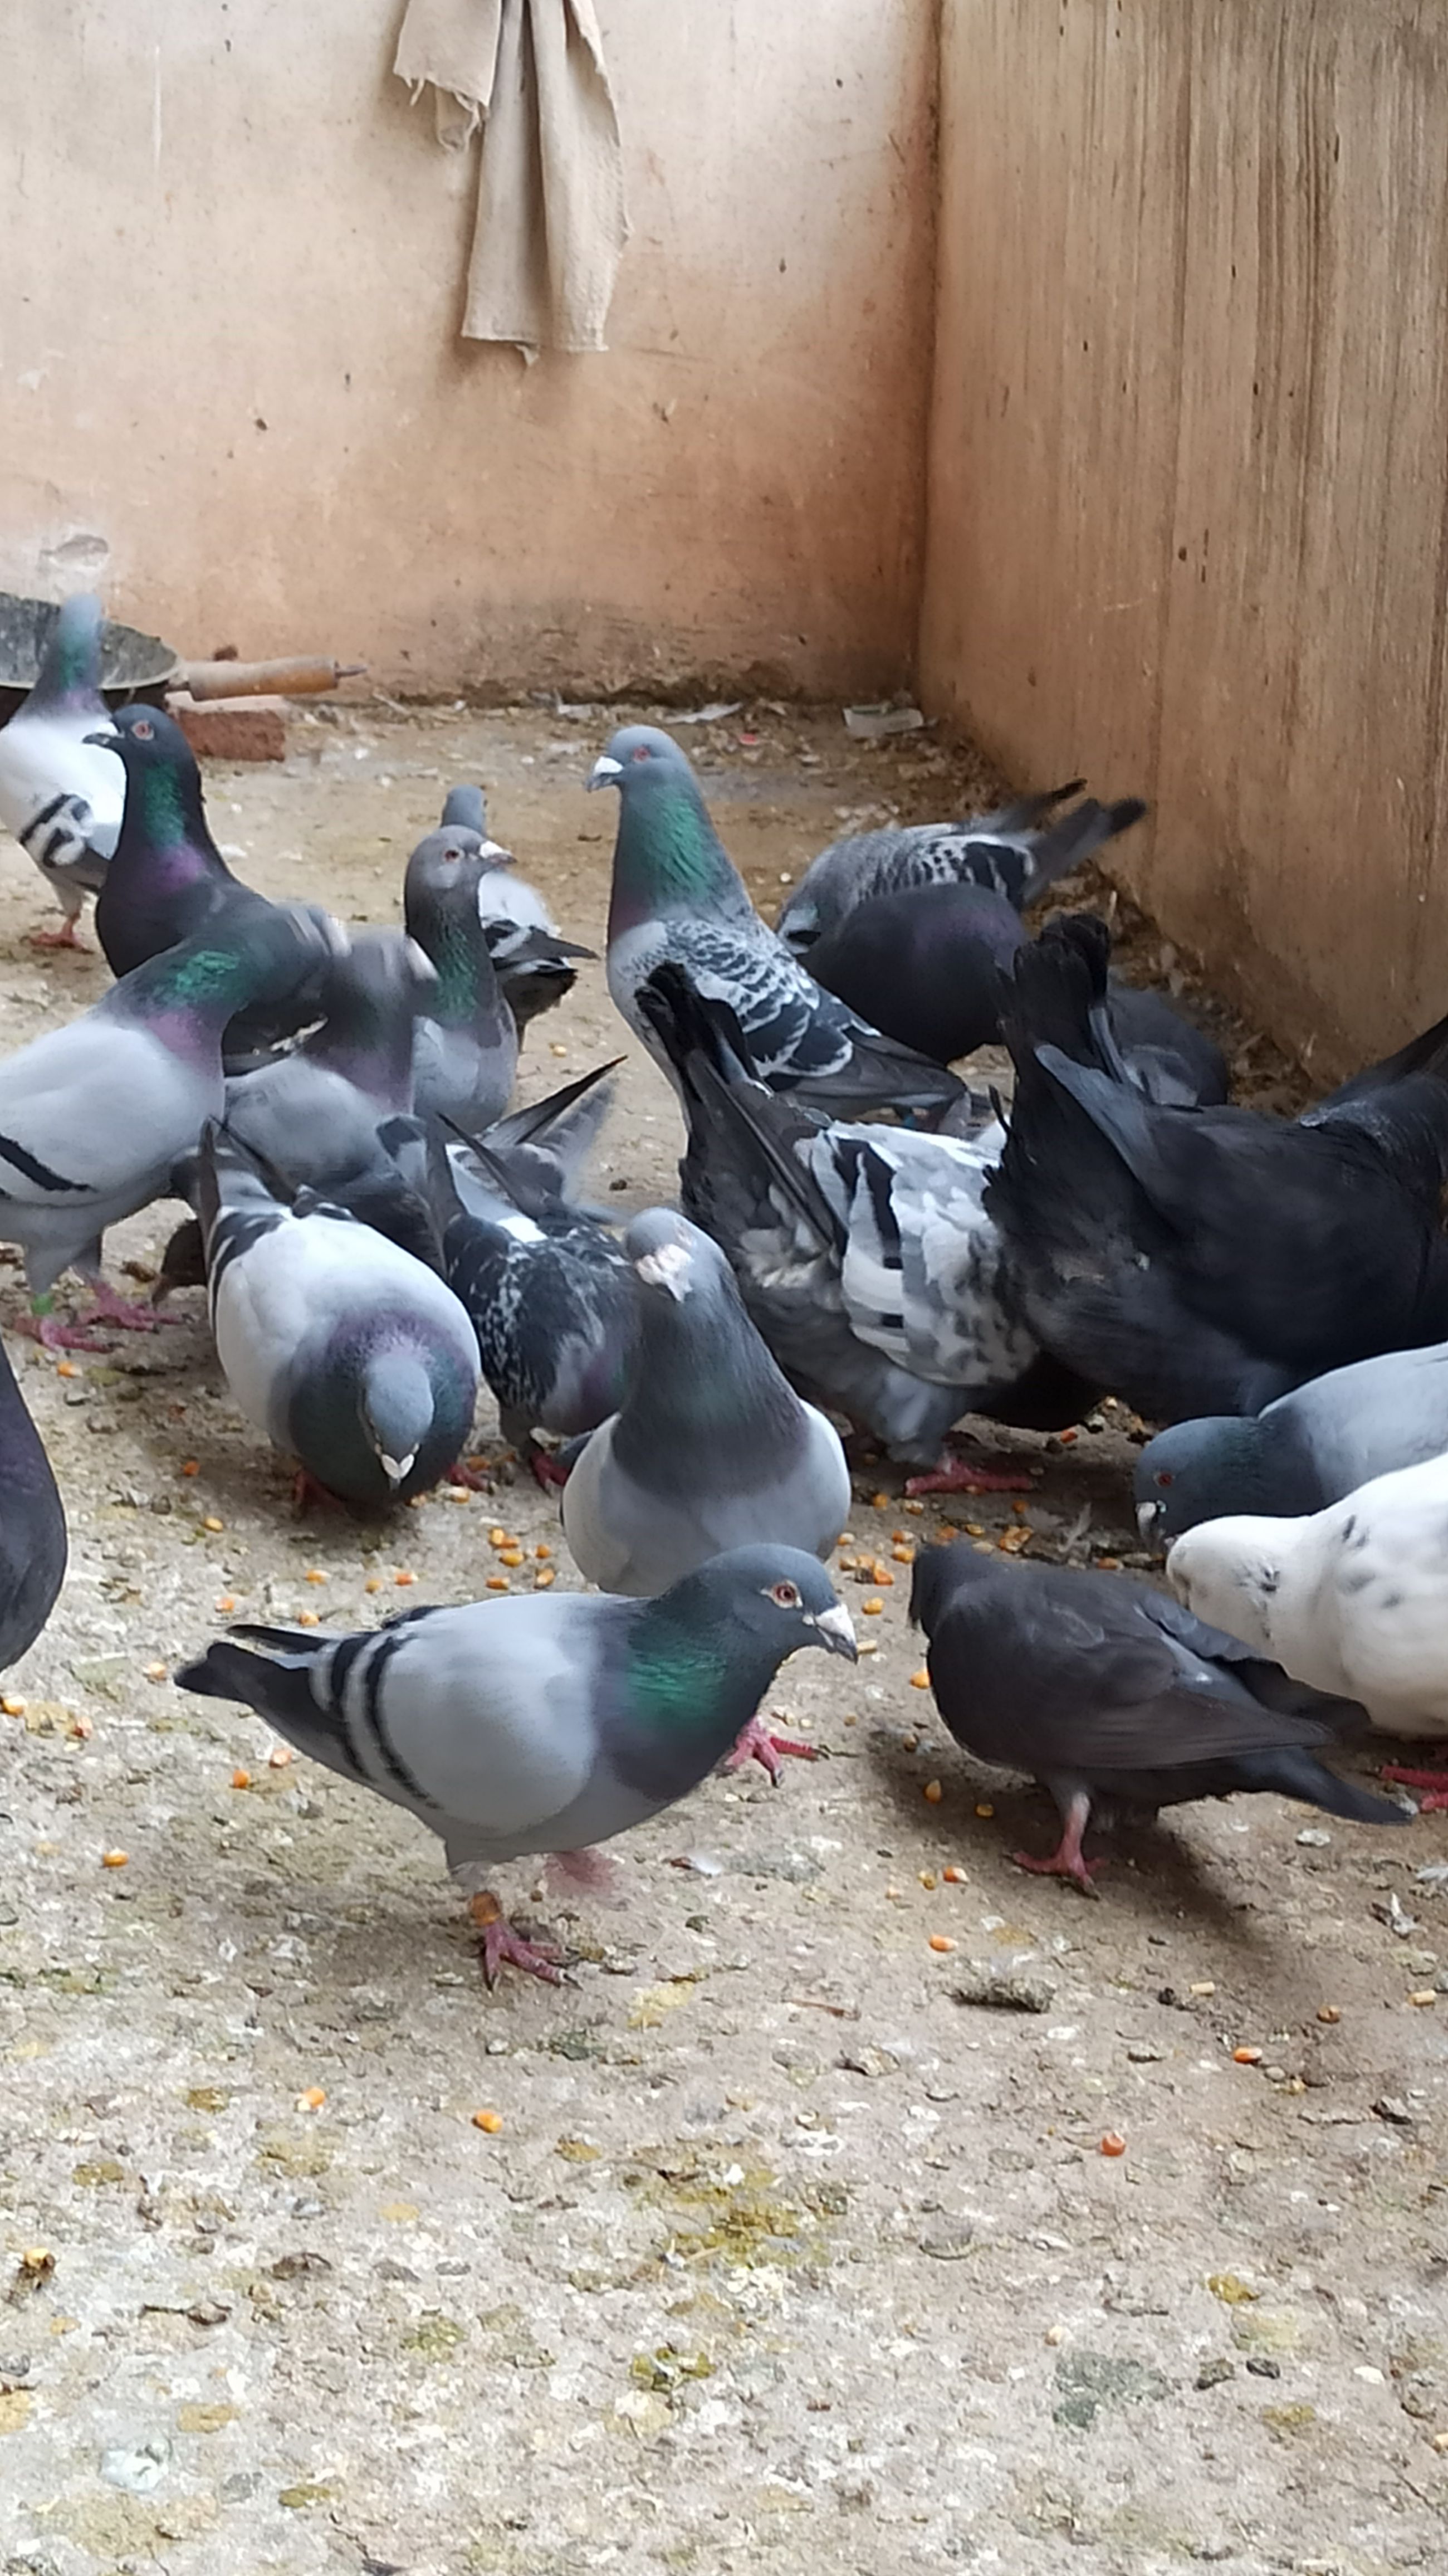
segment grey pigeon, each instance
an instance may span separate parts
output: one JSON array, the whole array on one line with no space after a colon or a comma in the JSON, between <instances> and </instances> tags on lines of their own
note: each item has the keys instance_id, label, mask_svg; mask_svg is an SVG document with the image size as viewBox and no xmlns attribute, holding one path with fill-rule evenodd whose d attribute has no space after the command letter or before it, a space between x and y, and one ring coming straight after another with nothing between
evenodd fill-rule
<instances>
[{"instance_id":1,"label":"grey pigeon","mask_svg":"<svg viewBox=\"0 0 1448 2576\"><path fill-rule=\"evenodd\" d=\"M657 1208L634 1217L623 1243L639 1286L639 1332L624 1402L591 1436L572 1464L562 1495L562 1522L571 1553L585 1577L607 1591L654 1595L719 1552L754 1539L796 1547L825 1559L849 1517L852 1485L839 1436L823 1415L795 1394L748 1317L725 1253L685 1217Z\"/></svg>"},{"instance_id":2,"label":"grey pigeon","mask_svg":"<svg viewBox=\"0 0 1448 2576\"><path fill-rule=\"evenodd\" d=\"M1448 1453L1448 1341L1417 1349L1386 1353L1312 1379L1253 1416L1188 1419L1156 1435L1139 1454L1134 1473L1134 1498L1143 1539L1163 1546L1203 1521L1240 1513L1294 1516L1315 1513L1379 1476Z\"/></svg>"},{"instance_id":3,"label":"grey pigeon","mask_svg":"<svg viewBox=\"0 0 1448 2576\"><path fill-rule=\"evenodd\" d=\"M125 776L113 752L95 738L111 724L100 688L100 600L84 593L64 602L57 613L37 679L26 699L0 733L0 822L20 841L54 894L65 916L62 930L33 933L34 945L77 946L76 927L85 895L99 892L120 829L125 793Z\"/></svg>"},{"instance_id":4,"label":"grey pigeon","mask_svg":"<svg viewBox=\"0 0 1448 2576\"><path fill-rule=\"evenodd\" d=\"M1017 956L1003 1027L1017 1073L1006 1146L985 1191L986 1209L1005 1242L1029 1326L1052 1356L1159 1424L1207 1414L1252 1413L1325 1369L1448 1336L1448 1241L1442 1230L1442 1193L1448 1181L1448 1020L1291 1123L1235 1107L1191 1109L1157 1106L1126 1077L1105 1016L1107 930L1091 916L1061 916Z\"/></svg>"},{"instance_id":5,"label":"grey pigeon","mask_svg":"<svg viewBox=\"0 0 1448 2576\"><path fill-rule=\"evenodd\" d=\"M568 1439L593 1431L621 1402L639 1321L632 1268L612 1233L575 1199L577 1170L612 1096L600 1073L585 1076L530 1111L517 1112L480 1138L456 1141L449 1152L425 1138L422 1169L414 1184L428 1195L446 1276L474 1323L485 1378L498 1404L503 1434L545 1484L557 1481L557 1468L533 1436L540 1430ZM410 1178L416 1172L404 1152L398 1156Z\"/></svg>"},{"instance_id":6,"label":"grey pigeon","mask_svg":"<svg viewBox=\"0 0 1448 2576\"><path fill-rule=\"evenodd\" d=\"M412 852L405 875L404 906L407 931L433 965L436 981L414 1036L413 1090L418 1114L448 1117L469 1128L490 1126L507 1108L516 1070L519 1043L512 1013L502 995L478 909L478 887L486 868L484 848L469 831L442 829L425 837Z\"/></svg>"},{"instance_id":7,"label":"grey pigeon","mask_svg":"<svg viewBox=\"0 0 1448 2576\"><path fill-rule=\"evenodd\" d=\"M561 937L538 891L517 873L513 854L488 837L485 796L480 786L460 784L450 789L443 807L441 829L476 835L484 863L477 890L478 911L504 999L510 1007L520 1037L528 1021L560 1002L577 981L576 960L594 959L595 951Z\"/></svg>"},{"instance_id":8,"label":"grey pigeon","mask_svg":"<svg viewBox=\"0 0 1448 2576\"><path fill-rule=\"evenodd\" d=\"M962 1542L916 1556L910 1614L929 1637L927 1665L938 1709L951 1733L976 1759L1031 1775L1049 1789L1063 1820L1060 1847L1048 1858L1014 1855L1025 1870L1068 1877L1090 1894L1095 1888L1081 1845L1094 1804L1103 1801L1153 1813L1165 1806L1241 1792L1274 1792L1349 1820L1388 1826L1405 1821L1402 1808L1338 1778L1317 1757L1343 1719L1342 1701L1290 1686L1279 1668L1145 1584L1088 1570L1002 1559Z\"/></svg>"},{"instance_id":9,"label":"grey pigeon","mask_svg":"<svg viewBox=\"0 0 1448 2576\"><path fill-rule=\"evenodd\" d=\"M610 992L621 1013L664 1070L670 1069L638 1000L639 987L665 961L679 967L699 995L727 1003L742 1029L756 1075L772 1090L793 1091L830 1114L888 1107L938 1112L960 1097L961 1086L951 1074L870 1028L811 978L759 916L713 827L688 758L665 732L637 724L617 730L592 771L589 787L616 786L621 794L608 927L607 972Z\"/></svg>"},{"instance_id":10,"label":"grey pigeon","mask_svg":"<svg viewBox=\"0 0 1448 2576\"><path fill-rule=\"evenodd\" d=\"M1059 788L1025 798L999 812L959 822L889 827L841 839L814 859L782 908L778 926L781 937L801 956L818 939L836 929L856 906L876 896L931 884L972 883L995 892L1020 911L1105 842L1140 819L1147 808L1134 798L1105 807L1088 798L1054 823L1047 820L1053 810L1078 794L1085 782L1077 779Z\"/></svg>"},{"instance_id":11,"label":"grey pigeon","mask_svg":"<svg viewBox=\"0 0 1448 2576\"><path fill-rule=\"evenodd\" d=\"M279 1197L280 1183L225 1131L210 1125L202 1137L198 1190L213 1331L222 1368L239 1409L277 1448L300 1463L299 1500L312 1489L368 1509L405 1501L437 1484L467 1446L480 1381L475 1338L463 1308L438 1275L368 1226L311 1192Z\"/></svg>"},{"instance_id":12,"label":"grey pigeon","mask_svg":"<svg viewBox=\"0 0 1448 2576\"><path fill-rule=\"evenodd\" d=\"M485 791L479 784L458 783L448 790L439 823L441 831L464 830L477 836L480 841L488 839Z\"/></svg>"},{"instance_id":13,"label":"grey pigeon","mask_svg":"<svg viewBox=\"0 0 1448 2576\"><path fill-rule=\"evenodd\" d=\"M48 1456L25 1404L4 1346L0 1344L0 1599L0 1672L16 1663L43 1630L58 1595L66 1568L68 1549L65 1515Z\"/></svg>"},{"instance_id":14,"label":"grey pigeon","mask_svg":"<svg viewBox=\"0 0 1448 2576\"><path fill-rule=\"evenodd\" d=\"M1200 1524L1175 1541L1167 1560L1167 1578L1187 1607L1220 1620L1249 1652L1272 1656L1297 1680L1362 1703L1375 1727L1404 1737L1448 1738L1448 1639L1442 1610L1448 1578L1448 1457L1436 1457L1373 1479L1317 1513L1288 1517L1234 1515ZM1424 1806L1448 1806L1448 1773L1393 1770L1384 1775L1430 1791Z\"/></svg>"},{"instance_id":15,"label":"grey pigeon","mask_svg":"<svg viewBox=\"0 0 1448 2576\"><path fill-rule=\"evenodd\" d=\"M220 1045L223 1028L242 1005L295 986L300 961L319 958L344 944L337 926L288 908L268 906L235 929L218 927L136 969L79 1018L32 1041L0 1064L0 1238L22 1245L39 1337L51 1345L93 1347L86 1334L58 1324L49 1311L49 1293L63 1269L76 1267L96 1288L92 1318L151 1328L155 1321L114 1296L99 1275L103 1231L171 1190L172 1170L195 1148L205 1121L222 1113L224 1095Z\"/></svg>"},{"instance_id":16,"label":"grey pigeon","mask_svg":"<svg viewBox=\"0 0 1448 2576\"><path fill-rule=\"evenodd\" d=\"M391 1166L376 1133L380 1122L412 1110L415 1031L419 1012L433 1003L437 972L412 938L393 930L358 933L346 954L331 961L319 997L323 1023L292 1049L276 1054L227 1084L225 1118L230 1133L294 1184L334 1194L366 1173Z\"/></svg>"},{"instance_id":17,"label":"grey pigeon","mask_svg":"<svg viewBox=\"0 0 1448 2576\"><path fill-rule=\"evenodd\" d=\"M1024 1318L1002 1241L984 1211L983 1196L1003 1139L997 1123L966 1139L866 1124L826 1123L752 1079L738 1028L723 1005L701 1001L677 968L665 963L648 979L639 997L675 1070L690 1130L681 1179L684 1209L728 1254L750 1316L797 1391L874 1435L896 1459L934 1472L914 1481L919 1490L1020 1490L1019 1473L1001 1476L970 1461L938 1463L949 1430L968 1412L1036 1428L1058 1428L1080 1419L1094 1390L1044 1358Z\"/></svg>"},{"instance_id":18,"label":"grey pigeon","mask_svg":"<svg viewBox=\"0 0 1448 2576\"><path fill-rule=\"evenodd\" d=\"M175 1675L181 1688L250 1705L302 1752L414 1814L443 1839L448 1868L476 1879L511 1859L545 1853L575 1858L686 1797L743 1735L762 1733L755 1715L783 1660L804 1646L855 1657L851 1623L818 1562L792 1549L758 1545L722 1555L649 1602L554 1592L413 1612L375 1632L343 1636L243 1625ZM554 1958L513 1931L494 1896L473 1899L489 1984L504 1960L556 1983ZM258 1655L235 1640L248 1639L270 1650Z\"/></svg>"}]
</instances>

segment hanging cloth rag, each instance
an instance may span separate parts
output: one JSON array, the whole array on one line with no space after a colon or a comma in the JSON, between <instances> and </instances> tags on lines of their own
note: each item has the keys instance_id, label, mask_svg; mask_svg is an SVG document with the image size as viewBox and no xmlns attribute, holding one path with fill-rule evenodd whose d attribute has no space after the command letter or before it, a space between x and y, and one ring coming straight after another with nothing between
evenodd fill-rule
<instances>
[{"instance_id":1,"label":"hanging cloth rag","mask_svg":"<svg viewBox=\"0 0 1448 2576\"><path fill-rule=\"evenodd\" d=\"M483 126L478 202L462 332L468 338L514 343L530 361L544 348L580 353L605 349L604 328L621 254L628 235L618 122L592 0L408 0L393 68L418 97L424 84L434 86L438 141L460 151Z\"/></svg>"}]
</instances>

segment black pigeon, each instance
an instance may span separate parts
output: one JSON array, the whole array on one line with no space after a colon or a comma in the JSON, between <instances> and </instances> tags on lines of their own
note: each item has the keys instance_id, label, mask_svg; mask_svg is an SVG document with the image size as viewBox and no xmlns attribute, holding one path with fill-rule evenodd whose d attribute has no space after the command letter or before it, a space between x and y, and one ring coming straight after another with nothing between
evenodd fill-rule
<instances>
[{"instance_id":1,"label":"black pigeon","mask_svg":"<svg viewBox=\"0 0 1448 2576\"><path fill-rule=\"evenodd\" d=\"M49 1459L25 1404L4 1347L0 1344L0 1593L0 1672L17 1662L43 1630L59 1592L66 1568L68 1547L64 1512Z\"/></svg>"},{"instance_id":2,"label":"black pigeon","mask_svg":"<svg viewBox=\"0 0 1448 2576\"><path fill-rule=\"evenodd\" d=\"M1003 894L969 881L924 885L867 899L809 947L804 960L811 975L875 1027L944 1065L1000 1040L1001 976L1027 937L1018 912ZM1219 1048L1158 993L1131 987L1112 975L1106 1014L1129 1076L1151 1098L1178 1106L1226 1101L1228 1070Z\"/></svg>"},{"instance_id":3,"label":"black pigeon","mask_svg":"<svg viewBox=\"0 0 1448 2576\"><path fill-rule=\"evenodd\" d=\"M960 1542L920 1553L913 1571L910 1615L930 1639L927 1664L938 1708L953 1737L977 1759L1031 1775L1049 1789L1062 1818L1062 1841L1050 1858L1014 1855L1025 1870L1068 1877L1088 1893L1096 1892L1081 1844L1097 1801L1153 1812L1169 1805L1242 1792L1275 1792L1348 1820L1381 1825L1406 1822L1404 1809L1338 1778L1317 1757L1350 1706L1313 1692L1145 1584L1092 1571L1003 1559Z\"/></svg>"},{"instance_id":4,"label":"black pigeon","mask_svg":"<svg viewBox=\"0 0 1448 2576\"><path fill-rule=\"evenodd\" d=\"M1448 1336L1448 1243L1442 1231L1441 1194L1448 1176L1448 1021L1291 1124L1233 1107L1158 1107L1127 1079L1104 1014L1109 934L1091 915L1058 918L1016 958L1002 1026L1017 1074L1008 1138L984 1202L1008 1249L1027 1321L1046 1351L1159 1424L1211 1413L1253 1413L1307 1378L1385 1350L1414 1346Z\"/></svg>"},{"instance_id":5,"label":"black pigeon","mask_svg":"<svg viewBox=\"0 0 1448 2576\"><path fill-rule=\"evenodd\" d=\"M1089 798L1052 824L1047 818L1084 786L1080 780L1028 797L999 812L964 821L889 827L840 840L818 855L781 910L778 933L798 955L838 925L854 907L878 895L931 884L970 882L996 892L1020 911L1098 847L1139 820L1147 809L1139 799L1126 799L1106 808Z\"/></svg>"}]
</instances>

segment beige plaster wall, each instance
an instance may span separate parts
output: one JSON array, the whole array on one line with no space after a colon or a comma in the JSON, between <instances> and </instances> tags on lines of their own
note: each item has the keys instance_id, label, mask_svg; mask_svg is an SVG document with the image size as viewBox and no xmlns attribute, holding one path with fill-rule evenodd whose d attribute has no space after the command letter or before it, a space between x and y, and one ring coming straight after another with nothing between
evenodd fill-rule
<instances>
[{"instance_id":1,"label":"beige plaster wall","mask_svg":"<svg viewBox=\"0 0 1448 2576\"><path fill-rule=\"evenodd\" d=\"M606 684L758 670L808 690L855 692L893 684L914 657L931 325L933 8L918 0L606 0L600 12L625 130L632 221L606 356L538 362L456 338L475 173L437 148L429 103L414 108L389 69L403 0L10 0L0 75L7 138L0 185L0 585L53 592L93 580L113 606L193 653L233 639L246 654L313 648L362 655L390 685Z\"/></svg>"},{"instance_id":2,"label":"beige plaster wall","mask_svg":"<svg viewBox=\"0 0 1448 2576\"><path fill-rule=\"evenodd\" d=\"M1448 1008L1444 672L1448 575L1448 14L1433 0L943 0L938 324L921 673L927 699L975 730L1016 777L1044 782L1085 769L1102 791L1151 797L1156 826L1122 844L1121 861L1166 927L1204 954L1278 1034L1338 1062L1391 1042Z\"/></svg>"}]
</instances>

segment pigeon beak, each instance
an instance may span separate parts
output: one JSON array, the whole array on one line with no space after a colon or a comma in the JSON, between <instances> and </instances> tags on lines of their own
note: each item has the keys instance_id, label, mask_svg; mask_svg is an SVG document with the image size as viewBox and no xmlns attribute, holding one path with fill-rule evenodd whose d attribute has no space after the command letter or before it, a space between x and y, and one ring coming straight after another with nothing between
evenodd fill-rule
<instances>
[{"instance_id":1,"label":"pigeon beak","mask_svg":"<svg viewBox=\"0 0 1448 2576\"><path fill-rule=\"evenodd\" d=\"M615 782L622 774L622 763L606 754L602 754L597 759L586 783L587 790L591 791Z\"/></svg>"},{"instance_id":2,"label":"pigeon beak","mask_svg":"<svg viewBox=\"0 0 1448 2576\"><path fill-rule=\"evenodd\" d=\"M1136 1515L1139 1532L1145 1545L1154 1546L1158 1544L1156 1533L1159 1521L1164 1517L1162 1504L1149 1500L1138 1505Z\"/></svg>"},{"instance_id":3,"label":"pigeon beak","mask_svg":"<svg viewBox=\"0 0 1448 2576\"><path fill-rule=\"evenodd\" d=\"M843 1655L854 1664L858 1661L857 1643L848 1611L843 1604L835 1603L826 1611L810 1618L808 1624L815 1626L822 1644L832 1653Z\"/></svg>"},{"instance_id":4,"label":"pigeon beak","mask_svg":"<svg viewBox=\"0 0 1448 2576\"><path fill-rule=\"evenodd\" d=\"M415 1450L399 1461L383 1453L378 1453L379 1461L391 1485L396 1487L403 1481L412 1469L417 1454Z\"/></svg>"},{"instance_id":5,"label":"pigeon beak","mask_svg":"<svg viewBox=\"0 0 1448 2576\"><path fill-rule=\"evenodd\" d=\"M105 730L88 733L82 740L88 745L99 747L113 748L119 737L118 727L110 726Z\"/></svg>"}]
</instances>

